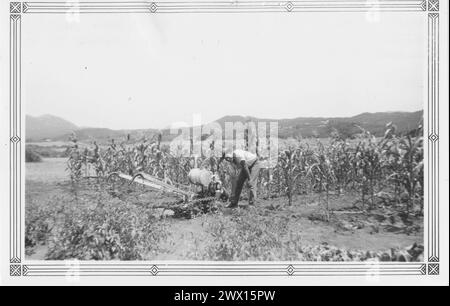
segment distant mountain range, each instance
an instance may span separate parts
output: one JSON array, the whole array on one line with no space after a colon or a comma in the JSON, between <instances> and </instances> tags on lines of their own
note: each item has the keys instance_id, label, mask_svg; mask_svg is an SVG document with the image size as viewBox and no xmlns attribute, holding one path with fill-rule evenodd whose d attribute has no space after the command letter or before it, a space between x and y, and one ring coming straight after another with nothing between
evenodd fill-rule
<instances>
[{"instance_id":1,"label":"distant mountain range","mask_svg":"<svg viewBox=\"0 0 450 306\"><path fill-rule=\"evenodd\" d=\"M355 134L361 132L360 127L364 128L376 136L380 136L384 133L386 124L390 122L394 123L397 127L398 133L406 133L417 128L422 121L423 117L423 111L418 111L414 112L388 112L364 113L351 117L301 117L290 119L264 119L252 117L234 116L226 116L216 121L223 127L226 122L232 122L239 121L243 122L252 121L274 121L278 122L279 131L278 132L280 138L297 137L321 137L329 137L332 131L336 130L345 136L350 137Z\"/></svg>"},{"instance_id":2,"label":"distant mountain range","mask_svg":"<svg viewBox=\"0 0 450 306\"><path fill-rule=\"evenodd\" d=\"M102 141L107 141L112 138L117 139L125 138L129 135L135 139L144 135L155 134L160 131L157 129L147 129L125 130L116 130L105 128L80 127L66 120L49 114L36 117L28 115L26 117L26 140L29 142L52 141L65 141L69 140L70 136L75 132L78 140L83 141L93 140Z\"/></svg>"},{"instance_id":3,"label":"distant mountain range","mask_svg":"<svg viewBox=\"0 0 450 306\"><path fill-rule=\"evenodd\" d=\"M364 113L351 117L338 117L334 118L324 117L302 117L291 119L266 119L253 117L235 116L225 116L215 121L223 128L226 122L246 122L253 121L278 122L279 132L279 138L298 137L328 137L333 130L336 130L346 137L350 137L355 134L360 132L359 126L378 136L383 134L387 123L392 122L397 126L399 133L406 133L417 128L423 119L423 111L417 111L415 112L388 112ZM27 141L66 141L74 131L80 141L85 141L96 140L100 142L107 141L112 138L119 140L129 138L132 140L140 139L144 136L149 137L161 132L163 136L163 140L169 140L176 136L170 134L170 129L165 129L161 130L155 129L115 130L104 128L81 128L70 122L61 118L50 115L45 115L36 117L26 115L26 137Z\"/></svg>"}]
</instances>

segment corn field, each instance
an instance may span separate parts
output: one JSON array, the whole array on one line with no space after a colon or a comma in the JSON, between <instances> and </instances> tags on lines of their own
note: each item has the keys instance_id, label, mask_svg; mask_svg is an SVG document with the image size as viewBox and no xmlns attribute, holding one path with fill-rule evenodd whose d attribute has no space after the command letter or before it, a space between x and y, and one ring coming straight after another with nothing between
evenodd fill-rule
<instances>
[{"instance_id":1,"label":"corn field","mask_svg":"<svg viewBox=\"0 0 450 306\"><path fill-rule=\"evenodd\" d=\"M319 140L298 140L279 151L277 164L271 168L263 168L260 172L258 187L259 198L286 197L288 205L293 205L295 197L306 194L316 194L320 204L327 213L333 210L330 197L337 196L350 192L358 195L357 205L362 209L369 210L381 205L392 206L407 212L414 210L423 211L424 177L424 157L422 132L421 127L406 135L397 135L395 125L388 123L384 137L377 138L361 128L361 133L351 140L343 139L337 133L333 134L330 142L324 143ZM80 149L74 134L67 164L71 179L75 183L85 175L88 168L93 169L97 178L105 177L110 173L119 171L131 175L141 172L147 173L175 186L188 185L187 174L195 165L206 168L219 175L225 187L230 190L236 171L227 162L219 163L219 159L214 152L214 143L211 144L211 155L196 158L176 156L170 153L168 148L161 145L161 136L148 140L144 139L132 145L126 142L117 143L112 139L108 146L101 148L94 142L91 148Z\"/></svg>"}]
</instances>

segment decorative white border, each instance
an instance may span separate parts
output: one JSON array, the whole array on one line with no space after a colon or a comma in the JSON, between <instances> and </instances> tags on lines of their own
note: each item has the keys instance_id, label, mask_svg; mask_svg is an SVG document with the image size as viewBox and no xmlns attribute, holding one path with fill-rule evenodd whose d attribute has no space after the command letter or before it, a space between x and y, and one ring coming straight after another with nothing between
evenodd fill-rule
<instances>
[{"instance_id":1,"label":"decorative white border","mask_svg":"<svg viewBox=\"0 0 450 306\"><path fill-rule=\"evenodd\" d=\"M424 0L389 0L369 1L365 0L335 1L309 0L311 1L232 1L176 2L153 2L149 1L131 2L83 2L75 4L80 13L207 13L270 12L364 12L369 10L386 11L426 11L428 3ZM66 13L69 9L73 8L73 4L65 2L23 2L23 13Z\"/></svg>"},{"instance_id":2,"label":"decorative white border","mask_svg":"<svg viewBox=\"0 0 450 306\"><path fill-rule=\"evenodd\" d=\"M256 263L207 263L189 264L161 263L147 264L123 263L118 264L108 262L95 264L89 263L83 263L77 264L77 275L80 276L304 276L362 276L370 274L385 275L426 275L426 264L422 263L395 263L387 262L382 264L373 262L365 263L310 263L280 264ZM46 263L39 264L24 264L22 267L22 276L65 276L70 274L73 270L73 266L65 264ZM17 274L21 273L17 270Z\"/></svg>"},{"instance_id":3,"label":"decorative white border","mask_svg":"<svg viewBox=\"0 0 450 306\"><path fill-rule=\"evenodd\" d=\"M428 21L428 99L427 103L428 125L428 136L426 140L428 151L427 167L428 171L428 195L426 209L428 227L424 229L428 239L426 247L427 261L423 263L393 263L389 262L367 263L334 262L330 263L293 262L284 264L224 262L210 263L128 263L124 262L118 263L103 262L94 264L86 262L77 263L77 275L83 276L264 276L352 276L373 274L382 275L439 275L439 118L439 0L386 0L374 1L358 0L342 1L313 0L308 1L239 1L203 2L75 2L79 14L126 13L249 13L271 12L275 13L340 12L361 12L374 11L407 12L423 14ZM21 19L27 14L62 14L71 12L75 3L65 2L10 2L10 259L10 276L67 276L74 268L67 264L55 262L29 263L23 260L22 207L21 199L22 185L22 166L21 93Z\"/></svg>"}]
</instances>

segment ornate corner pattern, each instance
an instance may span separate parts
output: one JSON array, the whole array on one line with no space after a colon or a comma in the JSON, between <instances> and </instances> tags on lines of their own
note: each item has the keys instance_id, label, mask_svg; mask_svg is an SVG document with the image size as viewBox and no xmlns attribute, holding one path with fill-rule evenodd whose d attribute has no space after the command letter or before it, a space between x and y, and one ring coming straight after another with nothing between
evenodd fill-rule
<instances>
[{"instance_id":1,"label":"ornate corner pattern","mask_svg":"<svg viewBox=\"0 0 450 306\"><path fill-rule=\"evenodd\" d=\"M22 266L20 265L10 265L10 276L20 276L22 275L21 271L22 273Z\"/></svg>"},{"instance_id":2,"label":"ornate corner pattern","mask_svg":"<svg viewBox=\"0 0 450 306\"><path fill-rule=\"evenodd\" d=\"M21 13L21 2L10 2L10 13L13 14Z\"/></svg>"},{"instance_id":3,"label":"ornate corner pattern","mask_svg":"<svg viewBox=\"0 0 450 306\"><path fill-rule=\"evenodd\" d=\"M431 11L439 11L439 0L429 0L428 3L428 10Z\"/></svg>"},{"instance_id":4,"label":"ornate corner pattern","mask_svg":"<svg viewBox=\"0 0 450 306\"><path fill-rule=\"evenodd\" d=\"M439 264L435 263L437 264L428 264L428 275L439 275Z\"/></svg>"}]
</instances>

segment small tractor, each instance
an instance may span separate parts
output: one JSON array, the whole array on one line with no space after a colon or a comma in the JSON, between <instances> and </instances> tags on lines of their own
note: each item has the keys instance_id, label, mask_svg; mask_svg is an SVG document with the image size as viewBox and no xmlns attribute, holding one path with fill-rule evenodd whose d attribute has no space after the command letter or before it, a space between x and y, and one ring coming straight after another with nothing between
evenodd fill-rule
<instances>
[{"instance_id":1,"label":"small tractor","mask_svg":"<svg viewBox=\"0 0 450 306\"><path fill-rule=\"evenodd\" d=\"M200 213L213 212L217 210L217 201L221 200L225 202L228 200L229 196L217 175L208 170L204 169L194 168L188 173L189 182L194 186L196 190L192 192L192 186L179 185L175 186L144 172L140 172L133 175L129 175L121 172L114 172L109 174L107 180L109 181L114 178L119 178L128 181L130 185L134 183L142 185L154 190L178 196L181 200L166 205L152 206L154 208L160 208L169 209L174 212L174 217L182 217L191 218Z\"/></svg>"}]
</instances>

